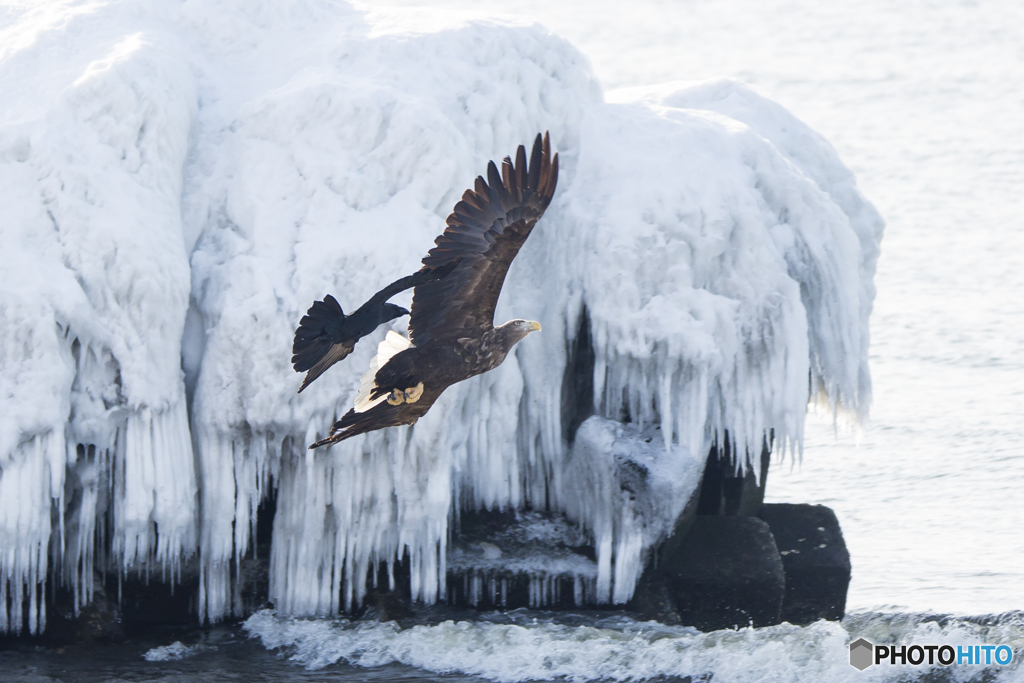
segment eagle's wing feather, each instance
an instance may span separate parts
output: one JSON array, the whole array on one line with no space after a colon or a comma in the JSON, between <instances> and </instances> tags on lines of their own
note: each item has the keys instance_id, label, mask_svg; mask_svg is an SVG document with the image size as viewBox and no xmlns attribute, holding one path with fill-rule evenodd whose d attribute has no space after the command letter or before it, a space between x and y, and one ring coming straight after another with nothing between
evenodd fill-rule
<instances>
[{"instance_id":1,"label":"eagle's wing feather","mask_svg":"<svg viewBox=\"0 0 1024 683\"><path fill-rule=\"evenodd\" d=\"M393 405L384 400L377 401L363 411L352 408L331 427L330 435L310 445L311 449L333 444L357 435L393 426L412 425L427 412L443 391L443 388L425 390L417 402Z\"/></svg>"},{"instance_id":2,"label":"eagle's wing feather","mask_svg":"<svg viewBox=\"0 0 1024 683\"><path fill-rule=\"evenodd\" d=\"M556 188L558 169L558 155L551 156L549 135L536 137L528 166L524 146L518 148L515 165L506 156L500 173L492 161L488 164L487 180L477 177L473 190L466 191L447 220L447 227L423 261L425 267L443 266L455 259L461 259L451 274L442 279L417 285L414 291L409 328L413 343L420 347L431 341L475 337L493 326L494 310L510 264L549 204Z\"/></svg>"}]
</instances>

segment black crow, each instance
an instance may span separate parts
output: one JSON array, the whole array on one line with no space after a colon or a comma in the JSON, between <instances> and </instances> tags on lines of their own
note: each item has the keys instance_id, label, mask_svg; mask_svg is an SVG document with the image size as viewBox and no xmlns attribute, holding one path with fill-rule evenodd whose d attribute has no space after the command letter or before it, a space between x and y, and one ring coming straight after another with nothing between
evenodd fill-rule
<instances>
[{"instance_id":1,"label":"black crow","mask_svg":"<svg viewBox=\"0 0 1024 683\"><path fill-rule=\"evenodd\" d=\"M296 372L308 372L298 391L300 393L331 366L351 353L357 341L372 332L381 324L410 313L407 309L387 302L389 298L409 288L443 278L459 264L453 261L437 267L424 267L412 275L404 277L392 283L378 292L352 314L346 316L337 300L328 294L323 301L315 301L301 320L294 336L292 363Z\"/></svg>"}]
</instances>

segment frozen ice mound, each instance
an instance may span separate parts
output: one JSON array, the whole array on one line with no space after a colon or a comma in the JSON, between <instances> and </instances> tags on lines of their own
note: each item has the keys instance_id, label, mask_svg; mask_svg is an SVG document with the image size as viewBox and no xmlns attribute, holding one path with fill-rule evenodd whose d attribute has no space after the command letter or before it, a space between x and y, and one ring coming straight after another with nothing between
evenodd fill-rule
<instances>
[{"instance_id":1,"label":"frozen ice mound","mask_svg":"<svg viewBox=\"0 0 1024 683\"><path fill-rule=\"evenodd\" d=\"M882 222L830 145L777 104L732 80L603 94L582 54L541 26L409 12L374 14L336 3L205 3L118 2L9 13L0 29L0 82L9 95L0 111L0 191L7 218L0 230L0 632L44 628L43 585L56 579L74 587L77 606L90 601L94 568L156 574L169 581L198 562L201 618L215 620L242 609L233 571L249 547L259 501L277 490L269 590L280 615L332 615L361 601L369 569L407 555L416 600L444 600L449 528L454 509L549 509L567 514L597 549L596 600L628 601L646 551L666 534L715 437L727 430L740 452L757 453L766 434L774 433L776 448L798 448L809 400L858 419L870 403L868 324ZM331 292L350 310L386 283L417 268L459 195L485 167L546 129L561 157L562 174L556 199L510 269L496 318L535 318L544 326L498 369L451 388L419 424L350 439L322 453L305 450L350 404L383 328L301 395L288 361L292 330L310 302ZM594 356L592 422L570 447L561 409L568 352L586 314ZM626 441L651 474L646 498L621 506L620 475Z\"/></svg>"}]
</instances>

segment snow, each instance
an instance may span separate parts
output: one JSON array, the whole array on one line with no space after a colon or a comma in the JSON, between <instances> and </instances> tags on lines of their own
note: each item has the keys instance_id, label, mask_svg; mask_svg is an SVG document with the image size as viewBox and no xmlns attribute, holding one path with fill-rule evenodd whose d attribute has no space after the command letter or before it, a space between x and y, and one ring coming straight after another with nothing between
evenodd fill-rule
<instances>
[{"instance_id":1,"label":"snow","mask_svg":"<svg viewBox=\"0 0 1024 683\"><path fill-rule=\"evenodd\" d=\"M628 600L648 549L669 531L713 440L726 429L739 449L756 454L771 431L778 449L799 449L808 400L862 420L870 400L867 325L882 223L828 143L776 104L736 81L719 81L603 94L583 54L539 25L408 11L376 14L331 1L172 3L125 0L11 8L0 24L0 86L9 95L0 111L0 188L4 210L0 278L0 632L22 628L22 594L29 596L29 630L45 626L40 593L56 557L81 606L89 601L103 518L112 520L112 569L175 577L197 556L201 578L200 620L241 613L232 569L248 551L258 505L273 489L278 493L269 590L280 615L330 615L360 602L368 569L407 553L415 599L444 600L448 540L455 509L560 509L591 534L598 550L597 594L603 602ZM347 311L386 283L416 270L458 196L484 168L547 129L563 163L556 199L510 270L495 322L522 316L543 324L499 369L449 389L417 425L357 436L323 452L306 451L352 403L384 328L302 394L289 364L291 333L310 302L332 292ZM571 447L564 441L560 400L567 353L585 308L592 324L596 417ZM623 461L639 462L650 474L644 494L612 515Z\"/></svg>"}]
</instances>

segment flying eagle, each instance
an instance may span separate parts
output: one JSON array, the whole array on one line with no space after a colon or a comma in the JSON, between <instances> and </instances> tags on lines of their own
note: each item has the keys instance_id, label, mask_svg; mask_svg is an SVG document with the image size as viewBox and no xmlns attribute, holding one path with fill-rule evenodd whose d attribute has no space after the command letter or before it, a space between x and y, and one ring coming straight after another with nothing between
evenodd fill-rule
<instances>
[{"instance_id":1,"label":"flying eagle","mask_svg":"<svg viewBox=\"0 0 1024 683\"><path fill-rule=\"evenodd\" d=\"M500 174L493 161L488 163L487 180L478 176L473 190L467 190L446 221L446 229L423 260L424 268L442 268L457 261L450 275L415 285L409 327L410 339L390 331L364 377L353 408L333 425L330 436L311 445L310 449L339 442L352 436L392 426L415 424L449 386L498 367L515 344L540 326L538 322L516 319L494 327L494 311L509 266L549 204L556 188L559 156L551 154L549 135L536 136L528 166L524 146L519 146L514 163L506 156Z\"/></svg>"},{"instance_id":2,"label":"flying eagle","mask_svg":"<svg viewBox=\"0 0 1024 683\"><path fill-rule=\"evenodd\" d=\"M301 320L294 336L292 361L295 372L308 372L297 392L300 393L331 366L349 355L359 339L369 334L381 324L410 313L407 309L386 302L394 295L425 282L442 278L452 271L459 261L455 260L442 266L431 268L426 266L415 274L401 278L379 291L353 313L346 316L337 300L328 294L323 301L315 301Z\"/></svg>"}]
</instances>

